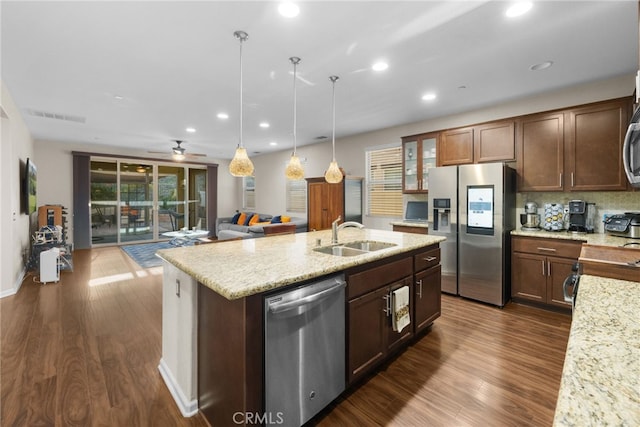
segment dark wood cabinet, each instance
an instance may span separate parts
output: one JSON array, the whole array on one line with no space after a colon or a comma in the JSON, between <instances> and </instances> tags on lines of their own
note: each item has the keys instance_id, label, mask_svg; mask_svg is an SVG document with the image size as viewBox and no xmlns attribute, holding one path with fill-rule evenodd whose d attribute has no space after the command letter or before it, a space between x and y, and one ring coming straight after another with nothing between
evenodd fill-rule
<instances>
[{"instance_id":1,"label":"dark wood cabinet","mask_svg":"<svg viewBox=\"0 0 640 427\"><path fill-rule=\"evenodd\" d=\"M572 267L577 261L582 246L581 242L555 239L534 238L514 236L512 240L512 298L520 300L526 300L557 307L570 308L571 304L564 301L563 288L564 279L571 274Z\"/></svg>"},{"instance_id":2,"label":"dark wood cabinet","mask_svg":"<svg viewBox=\"0 0 640 427\"><path fill-rule=\"evenodd\" d=\"M532 191L561 191L563 187L564 149L564 113L553 113L551 114L540 114L523 117L517 123L517 163L518 181L517 188L519 192Z\"/></svg>"},{"instance_id":3,"label":"dark wood cabinet","mask_svg":"<svg viewBox=\"0 0 640 427\"><path fill-rule=\"evenodd\" d=\"M489 122L473 126L448 130L441 132L438 148L438 165L442 166L501 161L515 161L515 123L512 119L505 121Z\"/></svg>"},{"instance_id":4,"label":"dark wood cabinet","mask_svg":"<svg viewBox=\"0 0 640 427\"><path fill-rule=\"evenodd\" d=\"M307 198L308 230L322 230L331 228L331 223L341 215L342 221L353 221L362 222L362 178L352 177L345 177L341 183L333 184L327 183L323 177L317 178L307 178Z\"/></svg>"},{"instance_id":5,"label":"dark wood cabinet","mask_svg":"<svg viewBox=\"0 0 640 427\"><path fill-rule=\"evenodd\" d=\"M436 166L436 156L438 141L438 133L428 133L426 134L416 135L402 138L403 158L402 188L404 193L428 193L428 173L429 169Z\"/></svg>"},{"instance_id":6,"label":"dark wood cabinet","mask_svg":"<svg viewBox=\"0 0 640 427\"><path fill-rule=\"evenodd\" d=\"M473 127L468 127L443 131L440 135L437 152L438 158L438 165L443 166L463 164L473 163L473 156L474 150L473 145L474 131Z\"/></svg>"},{"instance_id":7,"label":"dark wood cabinet","mask_svg":"<svg viewBox=\"0 0 640 427\"><path fill-rule=\"evenodd\" d=\"M596 190L601 191L624 190L628 188L622 161L622 146L630 115L630 100L626 98L591 104L566 110L527 116L520 118L517 125L517 151L518 191L575 191Z\"/></svg>"},{"instance_id":8,"label":"dark wood cabinet","mask_svg":"<svg viewBox=\"0 0 640 427\"><path fill-rule=\"evenodd\" d=\"M515 122L511 120L509 121L491 122L476 126L474 129L474 162L477 163L503 161L513 161L516 159L515 152Z\"/></svg>"},{"instance_id":9,"label":"dark wood cabinet","mask_svg":"<svg viewBox=\"0 0 640 427\"><path fill-rule=\"evenodd\" d=\"M441 280L440 247L429 247L425 251L418 253L414 257L414 332L417 333L429 327L441 314Z\"/></svg>"},{"instance_id":10,"label":"dark wood cabinet","mask_svg":"<svg viewBox=\"0 0 640 427\"><path fill-rule=\"evenodd\" d=\"M627 182L622 159L624 140L630 117L630 108L628 100L617 100L569 110L566 114L565 120L567 148L565 168L567 172L567 181L564 187L572 191L595 190L603 191L614 190L627 190Z\"/></svg>"},{"instance_id":11,"label":"dark wood cabinet","mask_svg":"<svg viewBox=\"0 0 640 427\"><path fill-rule=\"evenodd\" d=\"M398 332L394 331L392 325L392 292L404 286L408 286L410 298L409 310L412 314L414 307L413 296L414 292L412 280L413 274L413 265L411 256L384 264L348 275L347 280L348 353L347 357L348 375L347 382L351 383L361 377L382 361L392 352L413 336L413 329L411 325Z\"/></svg>"}]
</instances>

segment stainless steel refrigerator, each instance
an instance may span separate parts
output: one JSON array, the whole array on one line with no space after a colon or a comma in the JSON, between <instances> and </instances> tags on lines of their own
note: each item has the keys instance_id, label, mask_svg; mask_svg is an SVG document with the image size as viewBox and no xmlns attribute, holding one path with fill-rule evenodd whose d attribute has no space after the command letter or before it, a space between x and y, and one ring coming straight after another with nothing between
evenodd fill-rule
<instances>
[{"instance_id":1,"label":"stainless steel refrigerator","mask_svg":"<svg viewBox=\"0 0 640 427\"><path fill-rule=\"evenodd\" d=\"M482 164L440 167L429 169L429 234L445 236L447 240L441 243L442 291L503 307L510 297L510 232L515 226L515 171L504 163L487 163Z\"/></svg>"}]
</instances>

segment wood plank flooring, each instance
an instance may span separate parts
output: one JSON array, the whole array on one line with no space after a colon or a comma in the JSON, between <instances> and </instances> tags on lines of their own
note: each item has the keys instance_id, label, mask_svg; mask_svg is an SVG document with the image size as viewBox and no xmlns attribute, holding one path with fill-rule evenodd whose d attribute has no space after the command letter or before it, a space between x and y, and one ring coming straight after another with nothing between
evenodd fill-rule
<instances>
[{"instance_id":1,"label":"wood plank flooring","mask_svg":"<svg viewBox=\"0 0 640 427\"><path fill-rule=\"evenodd\" d=\"M28 276L17 295L0 300L0 426L207 426L202 417L183 418L156 369L161 356L161 268L141 269L118 248L101 248L74 252L74 273L63 272L60 284L38 285ZM443 294L443 314L426 335L354 390L348 392L310 423L321 426L487 426L551 426L571 317L511 303L500 309Z\"/></svg>"}]
</instances>

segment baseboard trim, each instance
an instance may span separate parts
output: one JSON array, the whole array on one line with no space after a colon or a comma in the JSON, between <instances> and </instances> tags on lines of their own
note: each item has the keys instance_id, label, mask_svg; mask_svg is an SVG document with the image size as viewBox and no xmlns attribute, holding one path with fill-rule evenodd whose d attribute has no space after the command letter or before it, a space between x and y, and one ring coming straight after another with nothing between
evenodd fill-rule
<instances>
[{"instance_id":1,"label":"baseboard trim","mask_svg":"<svg viewBox=\"0 0 640 427\"><path fill-rule=\"evenodd\" d=\"M198 413L198 401L195 399L189 401L173 376L169 368L163 359L161 359L158 368L161 375L179 409L184 417L192 417Z\"/></svg>"},{"instance_id":2,"label":"baseboard trim","mask_svg":"<svg viewBox=\"0 0 640 427\"><path fill-rule=\"evenodd\" d=\"M26 276L26 271L24 268L18 278L14 284L13 288L5 290L1 292L0 293L0 299L14 295L18 292Z\"/></svg>"}]
</instances>

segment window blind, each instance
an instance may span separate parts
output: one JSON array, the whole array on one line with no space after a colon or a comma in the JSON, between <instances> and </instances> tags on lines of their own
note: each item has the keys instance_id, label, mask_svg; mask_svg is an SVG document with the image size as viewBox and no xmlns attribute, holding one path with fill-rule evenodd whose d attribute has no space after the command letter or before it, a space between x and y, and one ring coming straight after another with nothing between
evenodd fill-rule
<instances>
[{"instance_id":1,"label":"window blind","mask_svg":"<svg viewBox=\"0 0 640 427\"><path fill-rule=\"evenodd\" d=\"M401 217L403 209L402 200L402 150L401 146L378 149L374 149L366 151L367 167L367 211L368 215L377 216Z\"/></svg>"},{"instance_id":2,"label":"window blind","mask_svg":"<svg viewBox=\"0 0 640 427\"><path fill-rule=\"evenodd\" d=\"M298 212L302 213L306 212L306 207L307 203L306 199L307 185L306 180L302 179L303 180L286 180L286 210L290 212Z\"/></svg>"}]
</instances>

